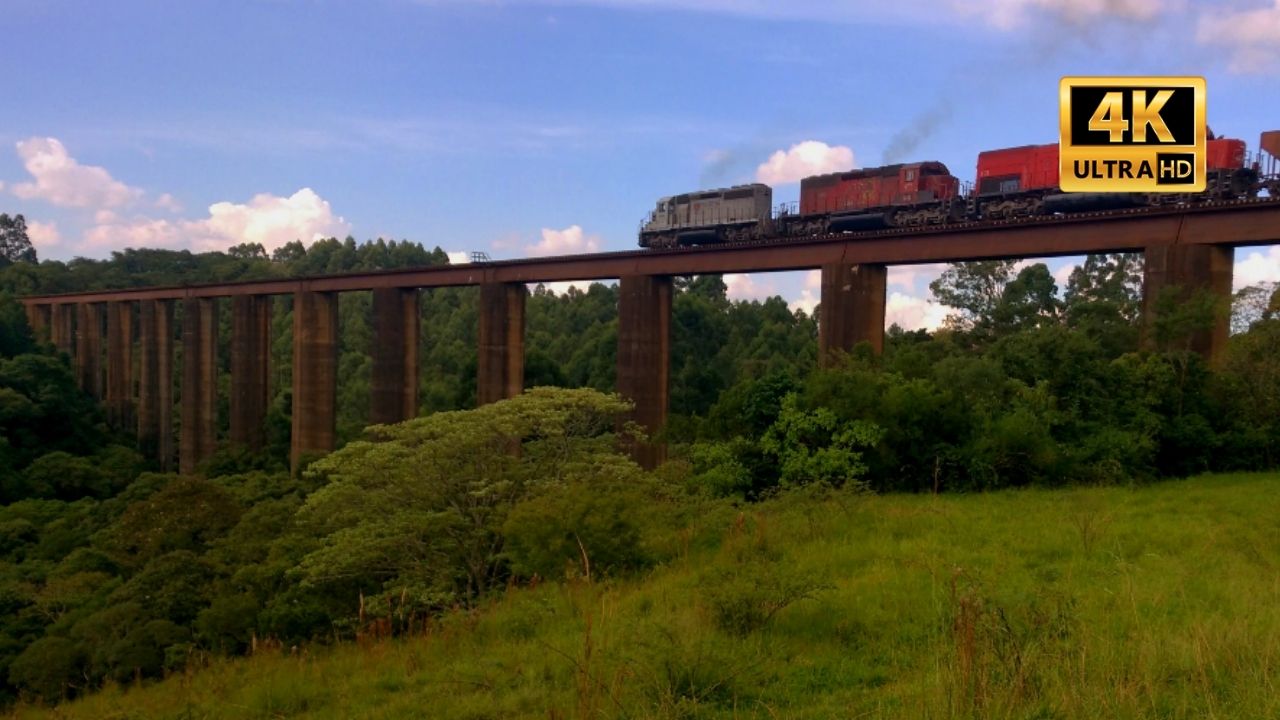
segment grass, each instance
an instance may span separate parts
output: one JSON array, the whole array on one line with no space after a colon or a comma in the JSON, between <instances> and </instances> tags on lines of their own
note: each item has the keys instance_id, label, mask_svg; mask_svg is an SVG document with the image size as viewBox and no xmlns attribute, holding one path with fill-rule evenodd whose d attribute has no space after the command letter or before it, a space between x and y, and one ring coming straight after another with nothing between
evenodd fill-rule
<instances>
[{"instance_id":1,"label":"grass","mask_svg":"<svg viewBox=\"0 0 1280 720\"><path fill-rule=\"evenodd\" d=\"M511 590L480 610L449 615L420 637L222 660L144 687L112 687L55 709L18 708L18 718L544 718L1280 718L1280 477L1272 475L1209 476L1147 487L1012 491L970 496L791 497L704 517L716 538L642 577L614 582L552 584Z\"/></svg>"}]
</instances>

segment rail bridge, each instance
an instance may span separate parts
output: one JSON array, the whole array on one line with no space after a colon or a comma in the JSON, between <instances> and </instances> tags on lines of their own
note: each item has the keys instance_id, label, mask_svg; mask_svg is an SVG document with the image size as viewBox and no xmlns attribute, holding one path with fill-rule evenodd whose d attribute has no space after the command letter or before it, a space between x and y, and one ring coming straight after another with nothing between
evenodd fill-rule
<instances>
[{"instance_id":1,"label":"rail bridge","mask_svg":"<svg viewBox=\"0 0 1280 720\"><path fill-rule=\"evenodd\" d=\"M229 442L260 448L268 402L271 301L275 295L293 295L293 344L291 461L334 449L338 346L338 294L353 291L373 292L374 332L371 423L398 422L418 414L419 290L433 287L480 286L477 402L484 404L511 397L523 389L526 283L618 279L620 288L616 391L635 402L633 420L655 432L667 418L672 276L821 269L820 357L826 359L861 342L883 349L887 265L1140 251L1145 254L1144 321L1149 325L1156 313L1155 299L1166 287L1208 292L1230 301L1234 247L1280 244L1280 197L1253 200L949 226L785 239L774 242L606 253L325 276L172 287L152 287L22 298L37 336L71 355L81 387L103 400L115 428L136 429L140 445L168 468L174 456L172 367L175 347L175 307L180 305L182 360L178 454L180 472L192 472L215 451L218 440L217 302L228 299L232 306ZM1215 327L1190 338L1191 348L1212 359L1226 346L1229 318L1221 317ZM653 467L666 457L662 444L634 447L636 460Z\"/></svg>"}]
</instances>

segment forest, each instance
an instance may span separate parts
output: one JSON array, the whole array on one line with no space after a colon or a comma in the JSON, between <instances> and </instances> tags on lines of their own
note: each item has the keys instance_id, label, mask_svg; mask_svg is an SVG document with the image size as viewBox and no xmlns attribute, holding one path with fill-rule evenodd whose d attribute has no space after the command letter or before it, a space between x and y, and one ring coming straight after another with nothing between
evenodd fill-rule
<instances>
[{"instance_id":1,"label":"forest","mask_svg":"<svg viewBox=\"0 0 1280 720\"><path fill-rule=\"evenodd\" d=\"M1153 327L1140 325L1142 257L1130 255L1089 256L1060 289L1045 264L997 261L951 265L930 289L952 313L937 332L889 329L882 355L860 347L833 366L818 369L816 313L792 310L783 299L731 301L719 276L679 278L673 305L670 422L661 432L673 459L653 473L639 468L621 451L615 429L629 404L613 394L617 288L600 283L560 294L532 287L527 307L525 395L476 409L476 291L463 288L422 292L420 418L398 425L368 427L371 297L361 292L340 296L339 449L293 474L288 471L291 309L286 297L275 300L268 446L258 453L225 446L193 477L164 474L107 424L101 406L77 388L68 359L33 337L17 298L26 294L267 278L448 263L444 252L407 241L336 239L287 245L272 253L248 244L213 254L130 248L103 260L38 261L17 216L0 215L0 684L3 701L57 702L111 684L142 682L266 646L293 648L420 630L450 612L478 607L515 585L577 577L635 577L712 540L696 530L702 517L717 517L797 492L964 494L1019 487L1136 486L1208 472L1275 469L1280 459L1280 288L1266 284L1240 290L1229 308L1207 296L1172 293L1156 299L1161 311ZM1187 349L1187 336L1229 313L1233 332L1226 355L1212 365ZM722 608L725 632L750 633L773 617L769 600ZM793 599L810 593L809 580L778 571L770 590ZM230 349L230 309L223 303L219 336L224 405Z\"/></svg>"}]
</instances>

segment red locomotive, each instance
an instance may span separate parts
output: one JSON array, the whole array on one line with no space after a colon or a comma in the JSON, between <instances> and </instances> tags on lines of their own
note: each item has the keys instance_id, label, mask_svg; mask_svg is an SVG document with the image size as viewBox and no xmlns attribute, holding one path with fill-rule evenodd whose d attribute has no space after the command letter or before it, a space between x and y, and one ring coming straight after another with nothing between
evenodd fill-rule
<instances>
[{"instance_id":1,"label":"red locomotive","mask_svg":"<svg viewBox=\"0 0 1280 720\"><path fill-rule=\"evenodd\" d=\"M803 178L798 206L771 211L771 189L761 184L663 198L640 230L640 246L659 247L817 235L899 227L932 226L958 222L1097 211L1131 207L1195 203L1280 194L1280 131L1263 132L1258 153L1251 161L1243 140L1214 137L1210 130L1207 146L1208 185L1201 193L1065 193L1060 190L1058 144L1022 146L981 152L978 158L976 180L970 192L962 191L960 182L941 162L899 164Z\"/></svg>"}]
</instances>

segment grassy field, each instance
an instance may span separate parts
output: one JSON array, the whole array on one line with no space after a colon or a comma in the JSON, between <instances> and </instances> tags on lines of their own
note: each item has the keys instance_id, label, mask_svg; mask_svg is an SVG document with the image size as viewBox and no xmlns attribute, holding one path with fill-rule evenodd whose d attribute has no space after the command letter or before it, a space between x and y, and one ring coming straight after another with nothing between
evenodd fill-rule
<instances>
[{"instance_id":1,"label":"grassy field","mask_svg":"<svg viewBox=\"0 0 1280 720\"><path fill-rule=\"evenodd\" d=\"M481 610L449 616L422 636L300 651L269 650L247 659L219 662L142 688L112 688L53 710L20 708L16 717L104 718L951 718L1275 718L1280 710L1280 476L1243 475L1205 477L1147 487L1008 492L965 496L792 496L740 510L709 512L688 534L688 551L678 560L628 582L575 582L514 589Z\"/></svg>"}]
</instances>

